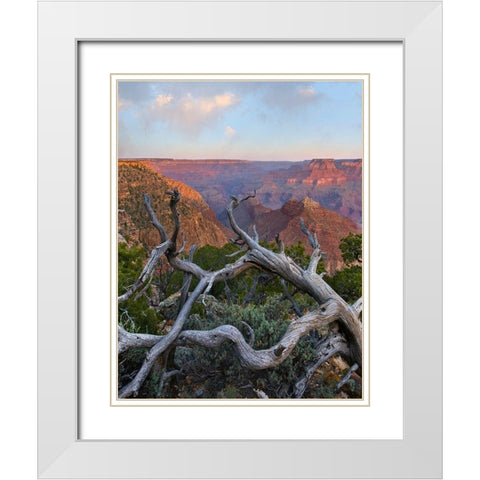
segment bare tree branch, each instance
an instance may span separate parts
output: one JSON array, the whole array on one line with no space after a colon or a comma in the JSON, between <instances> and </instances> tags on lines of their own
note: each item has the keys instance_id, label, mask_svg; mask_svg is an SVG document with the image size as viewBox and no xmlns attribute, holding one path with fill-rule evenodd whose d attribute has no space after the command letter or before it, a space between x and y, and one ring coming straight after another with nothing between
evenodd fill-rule
<instances>
[{"instance_id":1,"label":"bare tree branch","mask_svg":"<svg viewBox=\"0 0 480 480\"><path fill-rule=\"evenodd\" d=\"M252 301L254 299L257 288L260 281L261 280L269 280L272 278L270 275L263 273L259 273L261 274L256 275L253 279L251 287L249 291L242 301L242 305L246 305Z\"/></svg>"},{"instance_id":2,"label":"bare tree branch","mask_svg":"<svg viewBox=\"0 0 480 480\"><path fill-rule=\"evenodd\" d=\"M180 254L184 251L186 244L185 236L183 232L182 233L182 244L181 248L174 253L174 256L176 256Z\"/></svg>"},{"instance_id":3,"label":"bare tree branch","mask_svg":"<svg viewBox=\"0 0 480 480\"><path fill-rule=\"evenodd\" d=\"M282 277L281 282L281 284L283 292L283 297L291 302L292 306L293 309L298 316L302 316L302 313L296 302L291 294L288 292L286 284L284 279Z\"/></svg>"},{"instance_id":4,"label":"bare tree branch","mask_svg":"<svg viewBox=\"0 0 480 480\"><path fill-rule=\"evenodd\" d=\"M355 365L352 365L347 373L337 385L336 388L336 390L340 390L351 377L352 373L356 371L359 367L357 363L353 364Z\"/></svg>"},{"instance_id":5,"label":"bare tree branch","mask_svg":"<svg viewBox=\"0 0 480 480\"><path fill-rule=\"evenodd\" d=\"M169 205L173 215L174 223L174 230L172 234L171 239L172 244L176 246L176 243L181 224L180 215L177 208L177 205L181 198L181 194L176 186L172 191L167 191L166 194L171 196L170 200Z\"/></svg>"},{"instance_id":6,"label":"bare tree branch","mask_svg":"<svg viewBox=\"0 0 480 480\"><path fill-rule=\"evenodd\" d=\"M224 256L227 258L231 258L235 256L236 256L241 253L244 253L248 250L246 249L241 249L237 251L232 253L233 254L228 254Z\"/></svg>"},{"instance_id":7,"label":"bare tree branch","mask_svg":"<svg viewBox=\"0 0 480 480\"><path fill-rule=\"evenodd\" d=\"M180 312L184 305L188 297L188 294L190 287L192 279L193 278L191 273L184 273L184 277L182 286L180 291L181 293L178 310ZM189 262L193 262L193 257L197 247L196 245L192 245L189 254Z\"/></svg>"},{"instance_id":8,"label":"bare tree branch","mask_svg":"<svg viewBox=\"0 0 480 480\"><path fill-rule=\"evenodd\" d=\"M267 399L269 398L267 394L262 390L258 389L253 389L253 390L260 399Z\"/></svg>"},{"instance_id":9,"label":"bare tree branch","mask_svg":"<svg viewBox=\"0 0 480 480\"><path fill-rule=\"evenodd\" d=\"M120 398L136 396L157 358L168 349L180 345L197 345L213 348L226 341L232 342L242 365L253 370L260 370L280 365L289 355L302 336L313 330L336 322L341 329L320 342L319 358L296 387L296 394L302 396L311 376L319 365L336 353L340 353L357 364L360 370L362 363L362 325L358 315L361 310L361 299L351 307L315 272L322 255L316 235L312 235L301 220L300 227L314 249L308 268L304 270L285 254L279 239L280 253L275 253L259 244L255 228L251 237L237 225L233 212L243 201L254 197L256 193L239 200L234 196L226 210L232 228L239 238L235 242L247 246L246 253L236 261L214 272L205 271L193 262L193 247L188 260L181 260L175 248L181 225L177 205L181 197L177 188L166 193L171 196L170 205L174 222L174 230L169 241L164 229L153 212L148 195L143 198L152 222L159 232L163 243L154 250L139 279L119 301L128 298L145 285L153 272L154 266L162 254L166 255L171 267L185 274L177 318L170 332L163 336L132 334L118 326L118 347L119 353L138 346L150 348L140 369L130 383L122 388L119 394ZM302 316L294 301L292 303L299 317L291 321L281 341L265 350L254 351L252 330L249 343L237 328L226 324L209 331L182 331L194 303L209 292L215 282L229 280L251 268L256 268L270 275L276 275L281 278L284 295L288 298L285 282L291 283L296 289L309 295L319 304L318 308ZM200 280L194 291L188 296L188 291L192 275Z\"/></svg>"},{"instance_id":10,"label":"bare tree branch","mask_svg":"<svg viewBox=\"0 0 480 480\"><path fill-rule=\"evenodd\" d=\"M314 249L311 255L309 265L306 272L312 273L316 273L319 261L327 255L322 251L315 232L313 236L311 233L306 227L303 218L300 218L300 228L302 232L306 235L312 248Z\"/></svg>"},{"instance_id":11,"label":"bare tree branch","mask_svg":"<svg viewBox=\"0 0 480 480\"><path fill-rule=\"evenodd\" d=\"M323 327L337 320L338 316L338 306L334 301L330 300L317 309L291 321L283 337L274 345L267 349L261 350L254 350L251 345L237 328L231 325L222 325L214 329L205 331L193 330L183 330L174 341L174 345L196 345L214 349L226 341L231 341L234 345L237 356L244 367L253 370L261 370L280 365L289 355L300 339L311 330ZM121 353L133 347L149 347L153 345L157 348L171 332L164 336L159 336L143 334L132 334L119 327L119 345L122 345ZM322 360L324 361L332 355L341 351L347 356L349 351L345 347L345 340L341 334L335 333L322 341L317 349L320 355L331 354Z\"/></svg>"},{"instance_id":12,"label":"bare tree branch","mask_svg":"<svg viewBox=\"0 0 480 480\"><path fill-rule=\"evenodd\" d=\"M309 268L305 271L289 257L283 254L278 254L263 247L238 226L234 217L234 209L242 202L234 198L227 208L227 213L232 229L249 248L248 254L238 260L247 262L266 272L277 275L292 284L298 289L312 296L320 305L333 298L339 306L339 322L349 342L352 357L360 366L362 362L362 326L356 313L323 279L321 275L315 273L317 259L311 260ZM312 235L312 243L316 241Z\"/></svg>"},{"instance_id":13,"label":"bare tree branch","mask_svg":"<svg viewBox=\"0 0 480 480\"><path fill-rule=\"evenodd\" d=\"M280 365L289 355L300 339L312 329L320 328L338 319L338 306L335 301L331 300L314 311L308 313L299 318L292 320L282 338L276 344L265 350L254 350L237 328L231 325L222 325L212 330L205 331L191 330L183 331L178 338L178 344L203 346L209 348L214 348L229 340L234 344L235 351L242 365L250 370L262 370Z\"/></svg>"},{"instance_id":14,"label":"bare tree branch","mask_svg":"<svg viewBox=\"0 0 480 480\"><path fill-rule=\"evenodd\" d=\"M132 348L140 348L144 347L149 348L156 344L160 340L161 336L156 335L144 334L137 334L128 332L122 327L118 324L118 332L117 336L118 352L120 354L125 352Z\"/></svg>"},{"instance_id":15,"label":"bare tree branch","mask_svg":"<svg viewBox=\"0 0 480 480\"><path fill-rule=\"evenodd\" d=\"M359 315L362 311L363 307L363 297L360 297L352 306L352 307Z\"/></svg>"},{"instance_id":16,"label":"bare tree branch","mask_svg":"<svg viewBox=\"0 0 480 480\"><path fill-rule=\"evenodd\" d=\"M161 394L166 382L172 377L182 372L180 371L182 370L175 369L177 370L173 370L166 372L163 373L160 382L157 393L157 398L161 398Z\"/></svg>"},{"instance_id":17,"label":"bare tree branch","mask_svg":"<svg viewBox=\"0 0 480 480\"><path fill-rule=\"evenodd\" d=\"M322 364L334 355L338 354L349 355L349 350L345 338L339 332L328 332L330 333L321 339L316 347L316 350L318 355L317 359L313 364L309 366L304 376L295 383L294 394L295 398L301 398L303 395L313 375Z\"/></svg>"},{"instance_id":18,"label":"bare tree branch","mask_svg":"<svg viewBox=\"0 0 480 480\"><path fill-rule=\"evenodd\" d=\"M255 340L255 335L254 331L251 326L247 323L243 321L240 322L247 328L250 336L248 343L251 347L253 347Z\"/></svg>"},{"instance_id":19,"label":"bare tree branch","mask_svg":"<svg viewBox=\"0 0 480 480\"><path fill-rule=\"evenodd\" d=\"M243 241L250 249L254 248L258 243L239 227L234 217L233 213L234 209L238 207L241 203L249 198L253 198L256 194L256 193L252 196L250 195L239 201L236 197L231 196L232 200L227 208L227 214L233 231L238 235L239 239Z\"/></svg>"},{"instance_id":20,"label":"bare tree branch","mask_svg":"<svg viewBox=\"0 0 480 480\"><path fill-rule=\"evenodd\" d=\"M255 226L254 224L252 228L253 232L253 238L257 243L259 240L259 236Z\"/></svg>"},{"instance_id":21,"label":"bare tree branch","mask_svg":"<svg viewBox=\"0 0 480 480\"><path fill-rule=\"evenodd\" d=\"M164 243L167 241L167 235L165 230L161 223L159 222L157 217L151 205L151 201L149 196L145 194L143 194L144 203L147 211L150 217L151 222L155 228L159 231L161 239L161 242Z\"/></svg>"},{"instance_id":22,"label":"bare tree branch","mask_svg":"<svg viewBox=\"0 0 480 480\"><path fill-rule=\"evenodd\" d=\"M188 317L191 309L194 303L204 290L208 282L208 278L204 278L199 281L197 286L190 296L181 310L178 314L173 327L167 335L160 337L160 339L148 352L142 366L132 381L119 392L119 398L125 398L138 395L138 391L148 375L156 359L174 343L183 328L184 324Z\"/></svg>"},{"instance_id":23,"label":"bare tree branch","mask_svg":"<svg viewBox=\"0 0 480 480\"><path fill-rule=\"evenodd\" d=\"M311 232L306 228L303 218L300 218L300 228L302 232L306 235L312 248L318 248L319 246L316 236L312 236Z\"/></svg>"},{"instance_id":24,"label":"bare tree branch","mask_svg":"<svg viewBox=\"0 0 480 480\"><path fill-rule=\"evenodd\" d=\"M281 240L279 235L278 232L275 236L275 240L279 249L279 253L282 254L284 253L284 244L282 240Z\"/></svg>"},{"instance_id":25,"label":"bare tree branch","mask_svg":"<svg viewBox=\"0 0 480 480\"><path fill-rule=\"evenodd\" d=\"M137 292L149 282L154 272L155 268L157 264L160 260L162 256L167 250L170 246L169 240L165 242L158 246L153 249L151 254L145 266L137 280L135 282L125 293L118 297L118 303L122 303L129 299Z\"/></svg>"}]
</instances>

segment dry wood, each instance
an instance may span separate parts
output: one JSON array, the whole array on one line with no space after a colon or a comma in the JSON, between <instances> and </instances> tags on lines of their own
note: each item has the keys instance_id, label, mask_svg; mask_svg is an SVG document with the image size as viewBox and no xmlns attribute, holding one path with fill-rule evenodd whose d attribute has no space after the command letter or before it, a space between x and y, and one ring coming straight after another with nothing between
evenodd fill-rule
<instances>
[{"instance_id":1,"label":"dry wood","mask_svg":"<svg viewBox=\"0 0 480 480\"><path fill-rule=\"evenodd\" d=\"M195 301L205 289L207 279L202 279L190 296L178 314L173 327L167 335L161 337L159 341L150 349L140 369L133 380L119 391L119 398L126 398L130 396L137 396L139 389L147 377L156 359L170 347L175 341L180 333L193 305Z\"/></svg>"},{"instance_id":2,"label":"dry wood","mask_svg":"<svg viewBox=\"0 0 480 480\"><path fill-rule=\"evenodd\" d=\"M150 282L156 266L161 259L163 254L165 253L170 246L170 241L166 241L153 249L151 254L146 264L137 280L135 282L125 293L118 297L118 303L122 303L128 300L136 293L146 285Z\"/></svg>"},{"instance_id":3,"label":"dry wood","mask_svg":"<svg viewBox=\"0 0 480 480\"><path fill-rule=\"evenodd\" d=\"M348 355L349 351L345 338L339 332L330 332L327 336L320 340L320 341L316 347L316 351L318 356L316 361L311 365L308 368L304 376L295 383L294 394L295 398L301 398L303 395L312 377L318 368L331 357L338 354L344 355Z\"/></svg>"},{"instance_id":4,"label":"dry wood","mask_svg":"<svg viewBox=\"0 0 480 480\"><path fill-rule=\"evenodd\" d=\"M196 345L208 348L215 348L228 340L235 345L235 351L242 365L250 370L262 370L280 365L290 354L300 339L310 331L314 329L321 328L337 320L338 316L338 305L330 299L321 308L304 315L291 321L283 337L274 345L267 349L259 350L254 350L250 342L247 342L242 334L236 327L226 324L211 330L183 330L169 345L183 346L188 345ZM159 336L144 334L133 334L121 329L119 336L119 344L122 352L132 347L154 347L158 349L157 344L166 344L165 338L172 335ZM345 346L345 340L340 333L329 337L321 343L317 351L324 361L334 354L341 352L348 356L349 353Z\"/></svg>"},{"instance_id":5,"label":"dry wood","mask_svg":"<svg viewBox=\"0 0 480 480\"><path fill-rule=\"evenodd\" d=\"M129 292L129 298L148 281L151 265L158 263L158 257L164 254L172 268L184 272L186 281L193 276L200 280L197 286L187 299L187 288L182 288L182 296L177 317L168 335L161 336L130 333L118 326L118 347L119 353L138 346L150 348L142 366L130 383L119 392L120 398L136 396L157 358L169 348L180 345L198 345L209 348L214 348L226 341L232 342L242 365L253 370L260 370L280 365L290 354L300 338L313 330L337 322L340 330L319 344L319 359L296 385L296 395L302 395L315 369L334 354L340 353L361 369L362 361L362 325L359 319L362 303L360 299L351 307L315 272L322 255L316 235L312 235L301 220L300 228L307 236L314 250L308 268L304 270L285 254L282 247L279 253L272 252L259 244L256 229L253 238L239 227L234 216L234 209L244 201L255 196L251 195L239 200L234 196L226 210L232 229L239 238L234 242L246 246L246 253L235 262L213 272L207 272L193 262L193 254L187 261L179 258L176 244L180 228L180 216L176 207L181 196L177 188L166 193L171 196L170 207L174 221L174 228L170 240L151 207L149 196L144 195L144 201L152 223L160 233L162 244L154 250L142 274ZM182 331L194 303L205 296L216 282L228 280L251 268L256 268L272 276L279 276L283 282L289 282L299 291L309 294L318 304L317 308L291 321L285 334L278 343L265 350L254 350L250 342L246 341L240 331L231 325L226 324L209 331Z\"/></svg>"},{"instance_id":6,"label":"dry wood","mask_svg":"<svg viewBox=\"0 0 480 480\"><path fill-rule=\"evenodd\" d=\"M359 368L358 364L354 363L356 364L352 365L347 373L337 385L336 388L336 390L340 390L345 383L349 380L354 372Z\"/></svg>"}]
</instances>

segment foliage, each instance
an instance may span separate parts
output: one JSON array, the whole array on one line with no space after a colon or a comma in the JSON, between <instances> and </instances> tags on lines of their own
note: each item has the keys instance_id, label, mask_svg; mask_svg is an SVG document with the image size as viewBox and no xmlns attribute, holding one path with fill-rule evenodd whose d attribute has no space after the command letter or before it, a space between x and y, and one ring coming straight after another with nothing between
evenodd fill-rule
<instances>
[{"instance_id":1,"label":"foliage","mask_svg":"<svg viewBox=\"0 0 480 480\"><path fill-rule=\"evenodd\" d=\"M194 262L203 269L209 271L219 270L229 263L233 263L240 255L231 257L228 256L238 251L238 247L230 243L220 248L210 245L203 246L196 251L194 257ZM211 294L219 298L225 298L225 283L216 283L212 288ZM229 282L229 288L240 289L240 281L234 279ZM192 283L191 290L193 290L198 283L196 279Z\"/></svg>"},{"instance_id":2,"label":"foliage","mask_svg":"<svg viewBox=\"0 0 480 480\"><path fill-rule=\"evenodd\" d=\"M224 267L227 264L232 263L241 255L230 257L227 256L238 251L238 247L230 243L229 243L220 248L211 245L207 245L200 248L195 252L194 260L197 265L206 270L218 270Z\"/></svg>"},{"instance_id":3,"label":"foliage","mask_svg":"<svg viewBox=\"0 0 480 480\"><path fill-rule=\"evenodd\" d=\"M118 246L118 295L122 294L124 290L128 288L128 286L135 282L142 270L144 262L146 258L145 253L145 249L142 247L133 246L129 248L126 243L120 243Z\"/></svg>"},{"instance_id":4,"label":"foliage","mask_svg":"<svg viewBox=\"0 0 480 480\"><path fill-rule=\"evenodd\" d=\"M119 324L128 331L135 332L151 333L158 334L158 326L161 319L154 310L150 308L149 301L147 297L143 295L138 297L134 297L119 305L118 310L118 314ZM118 244L118 294L121 295L132 285L141 273L146 257L144 248L133 246L129 248L125 243Z\"/></svg>"},{"instance_id":5,"label":"foliage","mask_svg":"<svg viewBox=\"0 0 480 480\"><path fill-rule=\"evenodd\" d=\"M362 234L351 234L341 239L339 247L342 252L342 257L348 267L338 271L332 277L325 277L325 281L348 303L352 303L362 296Z\"/></svg>"},{"instance_id":6,"label":"foliage","mask_svg":"<svg viewBox=\"0 0 480 480\"><path fill-rule=\"evenodd\" d=\"M348 303L352 303L362 296L362 267L358 265L354 265L354 266L337 271L332 277L324 277L325 281Z\"/></svg>"},{"instance_id":7,"label":"foliage","mask_svg":"<svg viewBox=\"0 0 480 480\"><path fill-rule=\"evenodd\" d=\"M284 293L279 279L262 273L255 269L251 269L227 282L220 282L213 285L211 292L217 299L237 303L263 302L268 296L275 296L280 297ZM210 271L221 269L227 264L235 262L243 252L240 251L238 246L229 243L220 248L211 245L203 246L196 251L193 260L198 265L205 270ZM307 267L310 258L305 252L305 248L300 242L296 245L290 246L285 249L286 254L291 256L301 267ZM169 286L167 291L168 295L172 295L181 287L183 276L181 272L175 272L171 277ZM278 252L277 244L271 243L265 246ZM190 290L194 289L198 281L193 279ZM323 264L320 264L318 272L323 271ZM255 286L254 292L249 291ZM307 305L313 304L308 300Z\"/></svg>"},{"instance_id":8,"label":"foliage","mask_svg":"<svg viewBox=\"0 0 480 480\"><path fill-rule=\"evenodd\" d=\"M345 262L347 266L349 266L355 263L362 263L362 235L350 233L347 237L342 238L339 247L342 253L342 257Z\"/></svg>"},{"instance_id":9,"label":"foliage","mask_svg":"<svg viewBox=\"0 0 480 480\"><path fill-rule=\"evenodd\" d=\"M316 357L312 337L306 336L299 342L290 356L279 367L257 372L244 369L235 355L232 344L226 343L215 349L209 349L196 346L176 348L175 362L184 372L186 381L181 383L180 391L176 393L182 397L205 398L232 398L235 391L235 398L257 398L254 389L261 389L271 398L284 398L290 394L294 383L305 371L307 367ZM259 305L250 305L243 307L239 305L229 305L225 302L209 301L204 312L191 315L184 329L209 330L226 323L233 325L249 339L249 332L241 322L248 323L255 333L254 349L266 349L276 344L284 334L290 321L288 304L269 298L266 303ZM172 393L166 389L164 394L167 396Z\"/></svg>"},{"instance_id":10,"label":"foliage","mask_svg":"<svg viewBox=\"0 0 480 480\"><path fill-rule=\"evenodd\" d=\"M238 292L239 297L244 303L247 299L249 303L260 303L270 296L274 296L277 298L283 298L284 291L279 277L262 274L255 270L251 270L246 272L242 278L245 279L242 285L243 291ZM298 240L297 244L286 246L284 250L285 254L294 260L301 268L306 269L310 261L310 257L306 252L305 246ZM299 306L302 311L315 305L314 300L308 295L297 294L296 299ZM268 249L277 253L279 252L279 248L277 244L273 242L268 243L260 242L261 245ZM261 275L252 296L248 294L254 283L255 277ZM325 271L323 260L318 263L317 272L319 274ZM290 295L295 294L294 290L291 286L286 285L287 290Z\"/></svg>"},{"instance_id":11,"label":"foliage","mask_svg":"<svg viewBox=\"0 0 480 480\"><path fill-rule=\"evenodd\" d=\"M226 342L214 350L197 346L174 348L170 357L170 368L181 368L181 373L170 379L160 392L161 377L164 359L159 361L140 390L141 398L257 398L255 389L261 390L271 398L287 398L292 396L294 385L316 358L315 335L306 335L299 342L288 358L279 367L255 372L244 369L235 355L233 344ZM279 278L251 269L227 282L216 283L203 303L198 301L192 309L184 329L209 330L227 323L239 329L248 341L250 334L243 321L253 329L255 336L254 349L266 349L277 343L285 332L292 317L292 305L283 295L284 291ZM183 274L162 264L153 282L141 295L119 305L119 324L131 332L162 334L166 323L170 325L176 314L178 297L174 297L183 283ZM348 267L325 279L335 291L348 302L355 302L362 294L361 235L350 235L341 240L342 255ZM122 293L139 277L146 260L145 248L120 244L118 248L118 293ZM237 260L241 254L229 256L238 251L238 246L228 244L221 248L208 245L198 249L192 260L205 270L217 270ZM313 378L305 395L331 399L339 394L335 389L338 373L333 375L326 366ZM146 355L147 349L132 349L123 355L119 365L119 385L129 381L129 373L138 370ZM285 251L301 268L306 268L311 260L302 243L285 247ZM308 295L293 291L288 285L290 295L294 295L301 312L315 307L315 301ZM160 299L177 299L162 311L151 299L156 295ZM266 247L278 252L278 244L270 243ZM326 271L321 260L316 273ZM348 386L353 395L358 395L352 386ZM194 277L191 288L198 282Z\"/></svg>"}]
</instances>

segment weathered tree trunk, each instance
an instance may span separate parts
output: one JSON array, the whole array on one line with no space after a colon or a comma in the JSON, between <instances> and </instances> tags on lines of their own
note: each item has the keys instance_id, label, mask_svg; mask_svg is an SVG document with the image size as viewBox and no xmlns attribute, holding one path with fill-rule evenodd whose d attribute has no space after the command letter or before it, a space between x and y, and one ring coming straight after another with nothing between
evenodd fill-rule
<instances>
[{"instance_id":1,"label":"weathered tree trunk","mask_svg":"<svg viewBox=\"0 0 480 480\"><path fill-rule=\"evenodd\" d=\"M129 333L118 327L118 348L119 354L133 347L146 347L150 349L142 366L133 380L119 392L120 398L136 396L157 357L173 346L189 344L215 348L227 340L234 344L236 353L243 367L253 370L260 370L280 365L290 354L300 338L311 331L338 322L340 332L331 336L328 344L322 344L316 367L335 354L339 353L361 368L362 362L362 324L360 319L362 303L360 299L351 307L316 272L322 253L316 237L309 232L301 221L300 228L307 236L314 249L307 269L303 269L284 253L283 248L277 254L259 244L255 228L253 238L240 228L234 219L234 209L250 196L240 201L233 196L227 211L231 226L238 237L234 242L246 246L246 253L235 262L213 272L207 272L193 262L193 255L187 260L179 259L176 244L180 226L180 217L176 207L181 194L176 190L167 193L171 196L170 205L174 221L174 231L169 239L151 207L148 196L144 196L145 204L153 224L159 232L162 243L153 252L137 282L123 295L119 297L118 302L125 301L146 284L159 258L164 254L171 266L185 273L185 282L178 314L172 329L167 335L161 336ZM317 308L292 320L285 334L277 344L265 350L254 350L237 328L227 324L209 331L182 331L194 303L209 292L215 282L228 280L251 268L256 268L272 276L277 276L295 286L297 290L307 293L319 304ZM297 382L296 395L302 395L313 371ZM190 296L186 286L193 275L200 281Z\"/></svg>"}]
</instances>

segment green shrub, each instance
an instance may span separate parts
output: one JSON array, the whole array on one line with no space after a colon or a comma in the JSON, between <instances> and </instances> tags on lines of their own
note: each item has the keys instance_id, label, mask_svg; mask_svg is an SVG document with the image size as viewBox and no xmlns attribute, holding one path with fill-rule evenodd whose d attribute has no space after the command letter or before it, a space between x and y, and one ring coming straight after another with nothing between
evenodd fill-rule
<instances>
[{"instance_id":1,"label":"green shrub","mask_svg":"<svg viewBox=\"0 0 480 480\"><path fill-rule=\"evenodd\" d=\"M338 271L331 277L325 277L324 280L345 300L349 303L352 303L362 296L362 267L358 265L355 265Z\"/></svg>"},{"instance_id":2,"label":"green shrub","mask_svg":"<svg viewBox=\"0 0 480 480\"><path fill-rule=\"evenodd\" d=\"M260 371L250 371L241 366L232 344L228 341L214 349L199 347L178 347L172 350L171 357L177 368L181 369L177 383L175 377L168 381L160 393L159 388L163 367L161 358L138 393L141 398L153 398L160 394L163 398L257 398L254 389L260 389L271 398L288 398L292 396L294 385L316 359L313 336L305 335L285 361L277 367ZM224 324L232 325L242 332L246 340L250 340L250 332L243 322L249 325L255 334L254 349L267 349L278 343L287 329L292 317L292 306L288 300L280 301L283 291L279 278L262 273L255 269L251 269L229 281L216 283L203 302L196 302L183 329L200 330L210 330ZM156 285L147 289L144 296L119 304L119 323L129 331L158 334L167 321L174 320L178 308L174 301L167 311L158 312L148 299ZM140 274L146 259L145 250L141 247L129 247L120 243L118 253L118 294L124 293ZM354 264L324 279L347 301L352 303L362 295L362 265ZM238 247L228 244L221 248L210 246L202 247L195 253L194 262L206 270L217 270L237 260L241 256L228 257L232 253L238 251ZM304 395L319 398L333 398L339 393L335 391L338 373L333 373L322 368L322 374L316 373ZM125 384L140 367L146 353L146 349L133 349L122 356L119 371L119 385ZM167 276L161 269L162 292L165 297L177 293L183 282L183 273L170 271ZM309 262L304 246L300 243L284 249L301 267L306 268ZM359 238L355 236L343 243L348 256L360 264ZM295 299L301 311L316 307L316 303L309 295L296 293ZM262 275L254 293L247 303L246 298L257 275ZM324 271L323 262L319 262L317 273ZM277 245L269 243L268 248L278 249ZM193 278L191 289L199 282ZM349 383L348 390L356 393ZM292 286L286 286L292 294Z\"/></svg>"},{"instance_id":3,"label":"green shrub","mask_svg":"<svg viewBox=\"0 0 480 480\"><path fill-rule=\"evenodd\" d=\"M230 398L234 391L237 398L257 398L253 388L262 390L271 398L287 397L294 383L305 371L308 364L315 360L316 355L311 337L306 335L299 342L291 354L280 366L262 371L250 371L241 366L231 343L227 342L214 349L210 349L197 346L177 348L175 361L193 381L182 385L181 396L188 397L215 398ZM289 325L289 303L279 302L270 297L264 304L242 307L238 305L229 305L225 302L216 302L214 306L209 305L204 319L198 314L191 315L184 329L209 330L227 323L239 328L248 342L249 334L242 322L248 323L255 333L254 349L267 349L276 344L282 337Z\"/></svg>"},{"instance_id":4,"label":"green shrub","mask_svg":"<svg viewBox=\"0 0 480 480\"><path fill-rule=\"evenodd\" d=\"M134 297L118 305L118 321L121 326L130 332L139 333L148 333L157 334L159 325L162 319L149 305L148 299L144 296ZM126 244L122 243L118 245L118 294L121 295L134 283L142 271L146 256L144 248L133 246L129 248ZM146 293L150 294L151 290L151 286Z\"/></svg>"}]
</instances>

